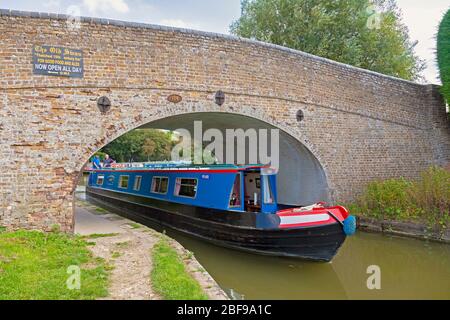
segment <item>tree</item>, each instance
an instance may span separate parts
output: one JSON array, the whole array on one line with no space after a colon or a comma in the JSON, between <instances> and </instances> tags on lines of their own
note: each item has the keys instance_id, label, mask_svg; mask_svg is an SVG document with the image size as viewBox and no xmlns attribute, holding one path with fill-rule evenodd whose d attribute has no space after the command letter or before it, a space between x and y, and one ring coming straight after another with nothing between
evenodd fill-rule
<instances>
[{"instance_id":1,"label":"tree","mask_svg":"<svg viewBox=\"0 0 450 320\"><path fill-rule=\"evenodd\" d=\"M437 38L437 51L438 63L442 85L441 91L445 99L450 103L450 10L448 10L440 24L438 33Z\"/></svg>"},{"instance_id":2,"label":"tree","mask_svg":"<svg viewBox=\"0 0 450 320\"><path fill-rule=\"evenodd\" d=\"M108 154L118 162L141 162L153 160L166 160L170 159L170 151L173 145L171 138L171 133L153 129L138 129L129 132L121 136L103 148L101 151Z\"/></svg>"},{"instance_id":3,"label":"tree","mask_svg":"<svg viewBox=\"0 0 450 320\"><path fill-rule=\"evenodd\" d=\"M152 131L150 135L145 138L142 148L142 152L144 156L146 156L147 161L158 161L169 160L171 156L171 151L173 144L170 131L166 133L161 131Z\"/></svg>"},{"instance_id":4,"label":"tree","mask_svg":"<svg viewBox=\"0 0 450 320\"><path fill-rule=\"evenodd\" d=\"M241 0L241 17L232 23L229 30L235 35L272 43L288 47L348 64L386 74L410 80L420 80L425 64L414 52L415 43L410 40L407 27L401 22L401 14L394 0L344 0L334 1L312 0Z\"/></svg>"}]
</instances>

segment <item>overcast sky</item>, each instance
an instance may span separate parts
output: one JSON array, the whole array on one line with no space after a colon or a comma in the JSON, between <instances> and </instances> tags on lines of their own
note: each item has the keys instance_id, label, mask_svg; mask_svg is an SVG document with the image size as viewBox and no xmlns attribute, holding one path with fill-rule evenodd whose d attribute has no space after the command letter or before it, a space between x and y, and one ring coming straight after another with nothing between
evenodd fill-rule
<instances>
[{"instance_id":1,"label":"overcast sky","mask_svg":"<svg viewBox=\"0 0 450 320\"><path fill-rule=\"evenodd\" d=\"M69 13L79 11L82 16L91 16L166 25L223 33L229 33L229 24L240 16L240 0L39 0L0 0L0 8L34 11L62 13ZM410 31L411 39L420 41L415 49L419 56L427 61L427 68L424 74L427 81L433 83L439 83L435 59L435 36L439 22L446 10L450 8L449 0L396 0L403 13L403 18Z\"/></svg>"}]
</instances>

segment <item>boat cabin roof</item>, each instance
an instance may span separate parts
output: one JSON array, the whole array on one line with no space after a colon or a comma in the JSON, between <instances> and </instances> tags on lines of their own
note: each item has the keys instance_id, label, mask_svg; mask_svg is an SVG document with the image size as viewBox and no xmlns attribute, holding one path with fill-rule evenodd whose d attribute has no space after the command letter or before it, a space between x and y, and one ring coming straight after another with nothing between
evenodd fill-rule
<instances>
[{"instance_id":1,"label":"boat cabin roof","mask_svg":"<svg viewBox=\"0 0 450 320\"><path fill-rule=\"evenodd\" d=\"M204 171L225 172L254 171L259 171L270 168L270 166L259 164L236 165L232 164L213 164L209 165L205 164L200 165L196 165L189 163L165 162L159 162L157 163L116 163L107 168L96 169L93 171Z\"/></svg>"},{"instance_id":2,"label":"boat cabin roof","mask_svg":"<svg viewBox=\"0 0 450 320\"><path fill-rule=\"evenodd\" d=\"M276 171L267 166L259 164L239 165L222 164L218 165L198 165L174 163L137 163L123 164L115 164L110 168L105 168L90 170L89 183L90 188L107 190L112 192L171 202L199 207L232 211L246 211L270 213L275 213L277 209L276 196Z\"/></svg>"}]
</instances>

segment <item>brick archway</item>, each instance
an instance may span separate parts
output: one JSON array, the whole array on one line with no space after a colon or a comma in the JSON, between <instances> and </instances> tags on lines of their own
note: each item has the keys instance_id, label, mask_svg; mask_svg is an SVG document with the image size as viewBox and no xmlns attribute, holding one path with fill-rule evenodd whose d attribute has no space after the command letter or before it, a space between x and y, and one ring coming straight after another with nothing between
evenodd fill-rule
<instances>
[{"instance_id":1,"label":"brick archway","mask_svg":"<svg viewBox=\"0 0 450 320\"><path fill-rule=\"evenodd\" d=\"M151 107L146 110L144 109L141 114L134 118L135 122L129 123L127 119L114 125L119 130L105 131L105 135L97 138L87 145L80 151L83 155L80 157L80 161L75 162L75 167L81 168L92 156L95 152L129 131L133 130L155 121L179 115L206 112L233 114L257 119L283 131L295 139L309 150L317 159L322 165L327 177L328 177L327 163L321 159L321 156L317 148L305 135L302 131L300 125L294 126L295 120L295 113L293 113L293 119L288 123L284 123L262 111L260 107L256 106L236 106L228 103L226 107L219 107L213 104L211 98L196 106L194 106L181 103L180 105L167 106L168 102L164 102L165 106ZM150 110L158 110L156 113Z\"/></svg>"},{"instance_id":2,"label":"brick archway","mask_svg":"<svg viewBox=\"0 0 450 320\"><path fill-rule=\"evenodd\" d=\"M117 132L108 132L103 136L93 140L91 144L86 145L85 149L89 151L80 162L84 164L93 154L93 149L100 148L127 132L143 126L171 130L182 128L192 129L194 121L206 121L207 127L221 130L232 129L280 129L280 167L278 183L279 188L278 197L281 203L295 205L308 204L320 201L331 201L331 193L333 186L332 179L329 179L326 164L320 162L319 158L311 151L316 149L302 133L299 125L296 130L292 130L293 126L289 126L270 117L264 112L255 112L260 107L236 106L231 104L226 107L211 106L211 101L198 102L198 106L193 108L182 104L162 107L149 107L143 110L139 117L135 118L136 122L121 122ZM150 110L158 110L157 115ZM73 184L75 189L77 178ZM169 123L170 127L164 126ZM306 170L310 174L305 174Z\"/></svg>"}]
</instances>

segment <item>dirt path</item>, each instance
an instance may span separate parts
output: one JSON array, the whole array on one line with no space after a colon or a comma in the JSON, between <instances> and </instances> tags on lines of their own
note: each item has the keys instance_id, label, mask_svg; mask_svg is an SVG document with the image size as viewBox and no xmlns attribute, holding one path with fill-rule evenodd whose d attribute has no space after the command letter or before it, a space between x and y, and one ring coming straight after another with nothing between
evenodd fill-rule
<instances>
[{"instance_id":1,"label":"dirt path","mask_svg":"<svg viewBox=\"0 0 450 320\"><path fill-rule=\"evenodd\" d=\"M162 299L152 289L150 275L152 268L151 250L163 235L149 228L114 214L109 213L79 199L77 202L75 232L87 237L89 242L96 243L90 247L95 256L105 259L112 267L110 279L109 295L105 300L155 300ZM186 269L199 283L210 299L217 300L229 299L226 295L212 278L199 263L191 253L174 240L170 239L169 242L182 258L185 264Z\"/></svg>"},{"instance_id":2,"label":"dirt path","mask_svg":"<svg viewBox=\"0 0 450 320\"><path fill-rule=\"evenodd\" d=\"M111 263L114 267L111 273L111 283L109 289L110 296L105 299L120 300L152 300L161 298L152 291L150 279L150 272L152 269L152 262L150 253L154 245L158 240L158 238L147 234L143 234L139 231L129 230L127 232L111 237L98 238L90 241L94 241L96 245L92 247L94 255L105 259ZM124 227L129 226L125 224Z\"/></svg>"}]
</instances>

